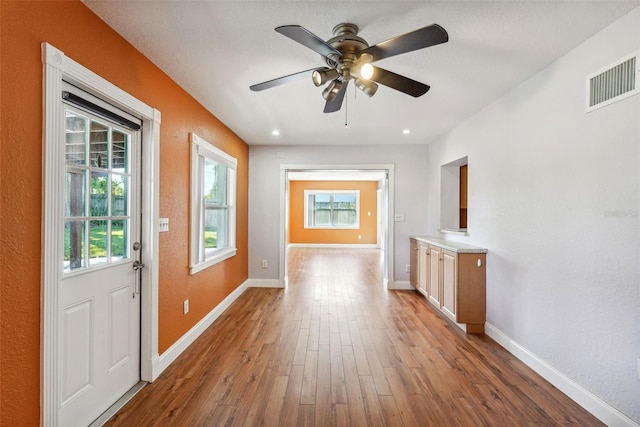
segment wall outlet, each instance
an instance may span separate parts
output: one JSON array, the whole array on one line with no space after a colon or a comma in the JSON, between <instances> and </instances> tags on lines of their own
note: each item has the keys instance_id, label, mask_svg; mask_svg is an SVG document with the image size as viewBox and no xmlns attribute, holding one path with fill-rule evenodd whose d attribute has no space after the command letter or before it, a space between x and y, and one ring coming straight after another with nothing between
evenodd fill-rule
<instances>
[{"instance_id":1,"label":"wall outlet","mask_svg":"<svg viewBox=\"0 0 640 427\"><path fill-rule=\"evenodd\" d=\"M268 261L265 259L263 259L261 265L261 266L263 269L267 269L268 267Z\"/></svg>"},{"instance_id":2,"label":"wall outlet","mask_svg":"<svg viewBox=\"0 0 640 427\"><path fill-rule=\"evenodd\" d=\"M407 272L405 273L410 273L411 267L410 269L410 265L406 265L405 271Z\"/></svg>"},{"instance_id":3,"label":"wall outlet","mask_svg":"<svg viewBox=\"0 0 640 427\"><path fill-rule=\"evenodd\" d=\"M183 313L186 315L189 311L189 301L188 299L184 301L183 306Z\"/></svg>"},{"instance_id":4,"label":"wall outlet","mask_svg":"<svg viewBox=\"0 0 640 427\"><path fill-rule=\"evenodd\" d=\"M394 214L394 218L395 222L401 222L405 221L406 217L404 213L399 213L401 214Z\"/></svg>"}]
</instances>

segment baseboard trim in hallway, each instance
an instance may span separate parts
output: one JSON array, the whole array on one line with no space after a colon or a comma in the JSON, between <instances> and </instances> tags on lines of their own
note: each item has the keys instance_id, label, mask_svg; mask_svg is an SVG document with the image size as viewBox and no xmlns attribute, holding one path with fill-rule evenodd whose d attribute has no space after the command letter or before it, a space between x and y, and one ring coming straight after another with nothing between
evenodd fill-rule
<instances>
[{"instance_id":1,"label":"baseboard trim in hallway","mask_svg":"<svg viewBox=\"0 0 640 427\"><path fill-rule=\"evenodd\" d=\"M628 417L583 387L554 368L546 362L512 339L493 325L487 322L485 325L485 334L491 338L541 376L565 394L608 426L631 427L639 427L640 425L636 423Z\"/></svg>"},{"instance_id":2,"label":"baseboard trim in hallway","mask_svg":"<svg viewBox=\"0 0 640 427\"><path fill-rule=\"evenodd\" d=\"M166 351L158 357L157 361L154 365L154 378L156 378L172 363L223 313L232 303L242 295L248 287L248 281L246 281L233 291L219 304L177 341Z\"/></svg>"}]
</instances>

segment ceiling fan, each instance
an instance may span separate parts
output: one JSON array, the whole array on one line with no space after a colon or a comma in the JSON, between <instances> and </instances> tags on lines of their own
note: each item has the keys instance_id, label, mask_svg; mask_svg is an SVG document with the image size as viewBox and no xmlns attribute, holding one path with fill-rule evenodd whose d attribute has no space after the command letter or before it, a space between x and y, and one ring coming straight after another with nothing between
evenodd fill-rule
<instances>
[{"instance_id":1,"label":"ceiling fan","mask_svg":"<svg viewBox=\"0 0 640 427\"><path fill-rule=\"evenodd\" d=\"M415 97L421 96L429 90L430 86L372 65L375 61L447 42L448 35L445 29L436 23L390 39L370 47L367 42L357 35L359 29L355 24L342 23L334 27L333 32L334 37L325 41L299 25L286 25L275 28L276 31L318 53L322 56L327 66L307 70L274 79L250 86L252 91L261 91L310 76L316 87L328 83L322 94L326 102L324 109L325 113L340 111L349 81L353 80L355 85L369 97L375 94L380 84Z\"/></svg>"}]
</instances>

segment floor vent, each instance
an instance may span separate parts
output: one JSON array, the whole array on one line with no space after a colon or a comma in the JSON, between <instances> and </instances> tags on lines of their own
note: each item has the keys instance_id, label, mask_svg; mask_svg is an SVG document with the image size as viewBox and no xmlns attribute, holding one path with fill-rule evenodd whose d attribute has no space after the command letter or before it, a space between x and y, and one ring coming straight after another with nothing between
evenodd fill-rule
<instances>
[{"instance_id":1,"label":"floor vent","mask_svg":"<svg viewBox=\"0 0 640 427\"><path fill-rule=\"evenodd\" d=\"M587 78L587 100L586 111L588 112L605 106L635 94L640 93L640 65L638 61L638 52L626 57L622 60L592 75Z\"/></svg>"}]
</instances>

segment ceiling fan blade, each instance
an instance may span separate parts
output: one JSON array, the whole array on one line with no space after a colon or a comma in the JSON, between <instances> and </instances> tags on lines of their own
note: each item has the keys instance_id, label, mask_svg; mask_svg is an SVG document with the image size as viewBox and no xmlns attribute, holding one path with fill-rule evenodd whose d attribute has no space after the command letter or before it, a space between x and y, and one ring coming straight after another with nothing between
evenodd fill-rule
<instances>
[{"instance_id":1,"label":"ceiling fan blade","mask_svg":"<svg viewBox=\"0 0 640 427\"><path fill-rule=\"evenodd\" d=\"M364 53L370 54L373 57L372 62L391 57L397 55L444 43L448 41L448 34L444 28L437 24L433 24L423 28L398 36L362 50L358 55L360 56Z\"/></svg>"},{"instance_id":2,"label":"ceiling fan blade","mask_svg":"<svg viewBox=\"0 0 640 427\"><path fill-rule=\"evenodd\" d=\"M328 67L318 67L320 68L315 68L288 75L250 86L251 91L260 91L274 87L305 78L311 76L314 71L319 70L328 70Z\"/></svg>"},{"instance_id":3,"label":"ceiling fan blade","mask_svg":"<svg viewBox=\"0 0 640 427\"><path fill-rule=\"evenodd\" d=\"M325 57L332 55L339 57L342 57L342 53L337 50L320 38L304 28L298 25L286 25L275 28L276 31L303 45Z\"/></svg>"},{"instance_id":4,"label":"ceiling fan blade","mask_svg":"<svg viewBox=\"0 0 640 427\"><path fill-rule=\"evenodd\" d=\"M414 97L418 97L426 93L430 88L430 86L386 70L373 66L374 71L373 76L370 80L404 93Z\"/></svg>"},{"instance_id":5,"label":"ceiling fan blade","mask_svg":"<svg viewBox=\"0 0 640 427\"><path fill-rule=\"evenodd\" d=\"M330 113L339 111L343 102L345 96L349 80L345 81L333 100L331 101L327 101L324 108L324 113Z\"/></svg>"}]
</instances>

